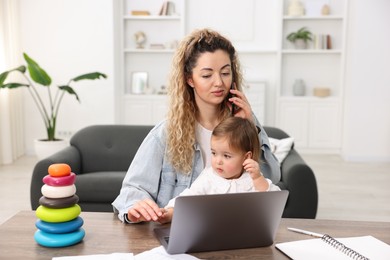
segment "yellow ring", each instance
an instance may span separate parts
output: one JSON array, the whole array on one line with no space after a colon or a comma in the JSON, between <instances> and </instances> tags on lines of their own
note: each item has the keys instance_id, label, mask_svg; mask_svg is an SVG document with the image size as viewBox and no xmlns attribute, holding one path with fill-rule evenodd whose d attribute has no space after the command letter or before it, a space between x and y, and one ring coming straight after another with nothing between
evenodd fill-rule
<instances>
[{"instance_id":1,"label":"yellow ring","mask_svg":"<svg viewBox=\"0 0 390 260\"><path fill-rule=\"evenodd\" d=\"M81 207L77 204L74 205L70 207L57 209L45 207L46 206L39 206L36 211L36 216L43 221L54 223L65 222L72 220L79 216L81 212Z\"/></svg>"}]
</instances>

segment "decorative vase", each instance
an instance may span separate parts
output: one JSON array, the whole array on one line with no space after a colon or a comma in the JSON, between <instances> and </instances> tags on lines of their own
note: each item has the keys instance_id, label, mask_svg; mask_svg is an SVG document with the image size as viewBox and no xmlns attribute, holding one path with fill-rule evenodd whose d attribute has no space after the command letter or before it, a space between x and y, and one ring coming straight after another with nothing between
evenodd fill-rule
<instances>
[{"instance_id":1,"label":"decorative vase","mask_svg":"<svg viewBox=\"0 0 390 260\"><path fill-rule=\"evenodd\" d=\"M325 6L324 4L321 10L321 14L324 15L329 15L330 13L330 9L329 5L325 4Z\"/></svg>"},{"instance_id":2,"label":"decorative vase","mask_svg":"<svg viewBox=\"0 0 390 260\"><path fill-rule=\"evenodd\" d=\"M39 160L41 160L69 146L69 142L67 140L47 141L48 140L35 139L34 142L34 146L36 155Z\"/></svg>"},{"instance_id":3,"label":"decorative vase","mask_svg":"<svg viewBox=\"0 0 390 260\"><path fill-rule=\"evenodd\" d=\"M291 16L303 16L305 14L305 10L303 4L298 0L291 0L289 5L288 8L288 15Z\"/></svg>"},{"instance_id":4,"label":"decorative vase","mask_svg":"<svg viewBox=\"0 0 390 260\"><path fill-rule=\"evenodd\" d=\"M306 88L303 80L301 79L296 79L293 85L293 92L294 96L304 96L305 94L305 88Z\"/></svg>"}]
</instances>

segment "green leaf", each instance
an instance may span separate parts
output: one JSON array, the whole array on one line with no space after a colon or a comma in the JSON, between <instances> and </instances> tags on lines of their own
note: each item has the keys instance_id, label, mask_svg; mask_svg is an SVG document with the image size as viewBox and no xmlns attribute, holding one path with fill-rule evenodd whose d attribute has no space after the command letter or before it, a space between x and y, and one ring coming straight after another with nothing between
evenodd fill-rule
<instances>
[{"instance_id":1,"label":"green leaf","mask_svg":"<svg viewBox=\"0 0 390 260\"><path fill-rule=\"evenodd\" d=\"M22 65L17 68L13 70L21 71L19 72L24 73L26 72L26 66Z\"/></svg>"},{"instance_id":2,"label":"green leaf","mask_svg":"<svg viewBox=\"0 0 390 260\"><path fill-rule=\"evenodd\" d=\"M1 85L0 88L7 88L11 89L21 87L29 87L29 85L28 84L14 83L6 83L8 84Z\"/></svg>"},{"instance_id":3,"label":"green leaf","mask_svg":"<svg viewBox=\"0 0 390 260\"><path fill-rule=\"evenodd\" d=\"M70 94L75 95L76 99L80 102L79 98L77 94L70 86L66 85L62 86L59 86L59 90L60 89Z\"/></svg>"},{"instance_id":4,"label":"green leaf","mask_svg":"<svg viewBox=\"0 0 390 260\"><path fill-rule=\"evenodd\" d=\"M9 73L9 71L6 71L1 74L0 75L0 86L2 86Z\"/></svg>"},{"instance_id":5,"label":"green leaf","mask_svg":"<svg viewBox=\"0 0 390 260\"><path fill-rule=\"evenodd\" d=\"M22 73L25 73L26 69L26 67L22 65L22 66L19 67L8 71L6 71L1 74L0 75L0 86L4 84L5 81L9 74L10 73L13 71L18 71Z\"/></svg>"},{"instance_id":6,"label":"green leaf","mask_svg":"<svg viewBox=\"0 0 390 260\"><path fill-rule=\"evenodd\" d=\"M50 86L51 82L51 79L45 70L44 70L32 59L25 53L24 52L24 57L28 65L28 69L30 76L35 82L40 84L44 86Z\"/></svg>"},{"instance_id":7,"label":"green leaf","mask_svg":"<svg viewBox=\"0 0 390 260\"><path fill-rule=\"evenodd\" d=\"M104 74L99 72L95 72L91 73L85 74L79 76L72 79L72 81L78 81L86 79L91 80L99 79L101 77L106 78L108 77Z\"/></svg>"}]
</instances>

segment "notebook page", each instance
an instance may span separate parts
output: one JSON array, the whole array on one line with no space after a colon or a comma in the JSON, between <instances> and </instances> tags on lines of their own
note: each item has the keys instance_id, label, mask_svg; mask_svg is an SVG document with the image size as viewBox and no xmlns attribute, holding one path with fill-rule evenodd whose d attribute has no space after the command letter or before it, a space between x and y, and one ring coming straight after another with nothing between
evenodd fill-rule
<instances>
[{"instance_id":1,"label":"notebook page","mask_svg":"<svg viewBox=\"0 0 390 260\"><path fill-rule=\"evenodd\" d=\"M319 239L312 239L281 243L277 244L274 246L293 259L302 260L310 259L323 260L331 259L340 260L350 260L351 258L318 238ZM390 259L390 245L387 244L371 236L362 236L364 237L335 238L346 246L351 248L366 257L371 259L386 260Z\"/></svg>"}]
</instances>

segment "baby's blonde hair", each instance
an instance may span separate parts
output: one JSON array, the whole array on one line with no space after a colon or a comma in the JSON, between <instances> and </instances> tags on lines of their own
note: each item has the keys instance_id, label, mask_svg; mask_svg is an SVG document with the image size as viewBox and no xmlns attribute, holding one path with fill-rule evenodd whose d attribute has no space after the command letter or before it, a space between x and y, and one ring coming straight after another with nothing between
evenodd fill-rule
<instances>
[{"instance_id":1,"label":"baby's blonde hair","mask_svg":"<svg viewBox=\"0 0 390 260\"><path fill-rule=\"evenodd\" d=\"M181 41L173 58L172 66L168 86L169 104L167 134L167 140L168 156L172 165L176 170L185 174L189 174L192 168L194 153L196 120L198 109L195 101L194 90L187 84L187 80L192 77L193 68L197 65L197 61L201 54L208 52L212 53L218 50L223 50L228 54L231 62L233 80L237 89L241 91L242 76L239 61L235 49L230 41L218 33L208 29L196 30ZM225 102L220 103L220 112L219 116L221 120L229 116L229 110Z\"/></svg>"}]
</instances>

